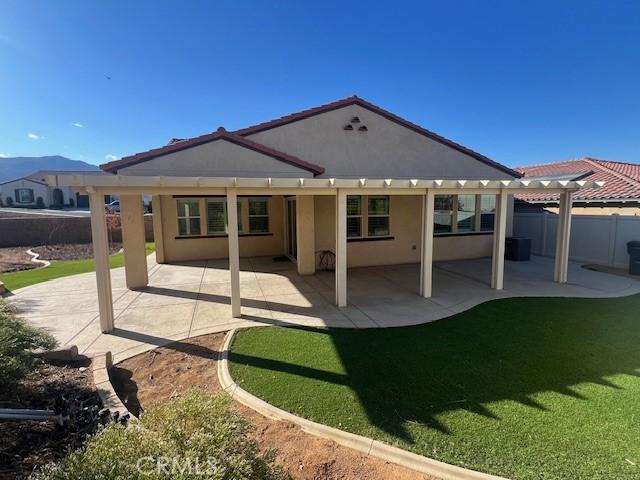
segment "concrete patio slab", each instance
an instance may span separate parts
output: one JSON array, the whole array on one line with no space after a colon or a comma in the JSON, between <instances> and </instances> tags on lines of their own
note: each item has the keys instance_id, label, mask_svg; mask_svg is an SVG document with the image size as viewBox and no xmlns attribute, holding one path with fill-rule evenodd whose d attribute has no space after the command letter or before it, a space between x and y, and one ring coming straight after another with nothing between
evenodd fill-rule
<instances>
[{"instance_id":1,"label":"concrete patio slab","mask_svg":"<svg viewBox=\"0 0 640 480\"><path fill-rule=\"evenodd\" d=\"M553 259L534 256L530 262L506 262L504 291L490 290L491 260L483 259L436 263L434 268L433 297L428 300L418 296L420 266L413 264L348 269L348 307L335 307L334 272L321 271L312 276L298 276L294 263L268 258L241 258L242 319L231 318L229 275L226 260L217 260L157 265L152 255L148 260L149 270L149 286L135 292L125 289L124 268L111 270L116 331L106 336L100 332L99 325L95 275L90 273L57 279L21 289L9 298L32 324L45 328L57 338L62 346L76 344L81 353L90 355L111 350L117 360L187 337L259 325L307 326L337 328L384 328L419 324L444 318L492 299L530 296L545 297L611 297L640 293L640 280L584 269L577 263L570 263L569 284L553 283Z\"/></svg>"}]
</instances>

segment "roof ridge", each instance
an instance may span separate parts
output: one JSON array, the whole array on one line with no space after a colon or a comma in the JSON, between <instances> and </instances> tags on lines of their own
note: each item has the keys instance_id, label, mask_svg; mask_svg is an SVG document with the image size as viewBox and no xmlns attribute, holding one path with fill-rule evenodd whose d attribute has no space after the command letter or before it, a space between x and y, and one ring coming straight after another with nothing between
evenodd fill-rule
<instances>
[{"instance_id":1,"label":"roof ridge","mask_svg":"<svg viewBox=\"0 0 640 480\"><path fill-rule=\"evenodd\" d=\"M603 159L592 157L586 156L588 157L582 157L586 160L591 160L597 162L602 162L618 164L623 165L640 166L640 164L639 163L627 162L615 160L611 160Z\"/></svg>"},{"instance_id":2,"label":"roof ridge","mask_svg":"<svg viewBox=\"0 0 640 480\"><path fill-rule=\"evenodd\" d=\"M556 165L566 163L576 162L580 161L584 161L590 157L578 157L576 158L568 159L548 162L544 162L535 164L513 167L516 169L525 169L541 167L545 166Z\"/></svg>"},{"instance_id":3,"label":"roof ridge","mask_svg":"<svg viewBox=\"0 0 640 480\"><path fill-rule=\"evenodd\" d=\"M278 125L292 121L299 120L330 109L334 109L354 103L357 100L362 100L355 95L352 95L341 99L291 113L269 120L235 130L234 133L244 136L260 131L271 128L274 123Z\"/></svg>"},{"instance_id":4,"label":"roof ridge","mask_svg":"<svg viewBox=\"0 0 640 480\"><path fill-rule=\"evenodd\" d=\"M592 165L597 167L612 175L621 180L623 180L640 189L640 182L622 173L616 171L604 165L593 159L589 158L585 158L585 161Z\"/></svg>"}]
</instances>

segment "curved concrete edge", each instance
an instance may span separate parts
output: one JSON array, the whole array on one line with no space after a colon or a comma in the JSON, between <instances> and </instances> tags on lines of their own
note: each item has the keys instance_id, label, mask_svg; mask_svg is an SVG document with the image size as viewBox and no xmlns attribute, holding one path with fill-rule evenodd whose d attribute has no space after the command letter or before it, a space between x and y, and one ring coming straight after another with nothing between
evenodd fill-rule
<instances>
[{"instance_id":1,"label":"curved concrete edge","mask_svg":"<svg viewBox=\"0 0 640 480\"><path fill-rule=\"evenodd\" d=\"M113 412L118 411L120 415L128 414L131 420L137 419L126 407L117 395L109 377L108 370L112 367L113 363L111 352L104 353L95 355L92 359L92 371L94 384L97 392L102 402L104 408L107 408Z\"/></svg>"},{"instance_id":2,"label":"curved concrete edge","mask_svg":"<svg viewBox=\"0 0 640 480\"><path fill-rule=\"evenodd\" d=\"M230 375L228 364L229 349L237 329L233 329L227 333L224 344L219 356L218 369L218 376L222 389L234 399L246 406L271 419L288 421L298 425L306 432L316 436L334 441L339 444L359 451L363 453L419 472L446 480L506 480L505 478L467 469L428 458L369 438L350 433L308 420L297 416L273 406L249 393L236 384Z\"/></svg>"},{"instance_id":3,"label":"curved concrete edge","mask_svg":"<svg viewBox=\"0 0 640 480\"><path fill-rule=\"evenodd\" d=\"M41 265L42 266L38 268L44 268L49 266L50 262L46 260L39 259L40 254L34 252L30 249L25 252L31 256L32 256L31 262L36 263Z\"/></svg>"}]
</instances>

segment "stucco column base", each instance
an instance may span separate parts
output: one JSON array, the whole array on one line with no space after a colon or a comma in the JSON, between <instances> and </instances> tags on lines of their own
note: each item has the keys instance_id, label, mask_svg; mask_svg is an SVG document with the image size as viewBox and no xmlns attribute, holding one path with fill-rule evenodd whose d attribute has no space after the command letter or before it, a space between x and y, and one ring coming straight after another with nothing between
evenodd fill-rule
<instances>
[{"instance_id":1,"label":"stucco column base","mask_svg":"<svg viewBox=\"0 0 640 480\"><path fill-rule=\"evenodd\" d=\"M125 265L126 287L133 290L143 288L148 285L148 275L145 244L145 234L143 200L141 195L121 195L120 200L122 232Z\"/></svg>"},{"instance_id":2,"label":"stucco column base","mask_svg":"<svg viewBox=\"0 0 640 480\"><path fill-rule=\"evenodd\" d=\"M312 195L298 195L296 198L296 213L297 217L296 222L297 254L297 267L299 275L311 275L315 273L316 262L315 255L315 229L314 198Z\"/></svg>"}]
</instances>

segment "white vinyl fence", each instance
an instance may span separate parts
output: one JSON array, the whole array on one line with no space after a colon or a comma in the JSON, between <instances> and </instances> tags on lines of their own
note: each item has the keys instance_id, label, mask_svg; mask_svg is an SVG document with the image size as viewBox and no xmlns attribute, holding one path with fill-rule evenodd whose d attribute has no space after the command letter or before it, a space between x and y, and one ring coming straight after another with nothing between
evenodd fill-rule
<instances>
[{"instance_id":1,"label":"white vinyl fence","mask_svg":"<svg viewBox=\"0 0 640 480\"><path fill-rule=\"evenodd\" d=\"M626 247L626 242L634 240L640 241L640 217L636 216L604 215L572 215L570 246L570 260L624 268L628 266L629 258ZM555 256L557 221L557 215L550 213L522 213L514 212L513 235L517 237L524 237L532 239L531 253L536 255L549 256Z\"/></svg>"}]
</instances>

